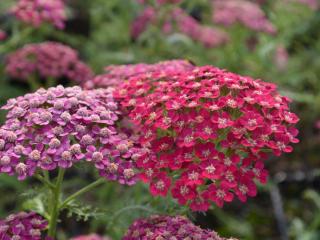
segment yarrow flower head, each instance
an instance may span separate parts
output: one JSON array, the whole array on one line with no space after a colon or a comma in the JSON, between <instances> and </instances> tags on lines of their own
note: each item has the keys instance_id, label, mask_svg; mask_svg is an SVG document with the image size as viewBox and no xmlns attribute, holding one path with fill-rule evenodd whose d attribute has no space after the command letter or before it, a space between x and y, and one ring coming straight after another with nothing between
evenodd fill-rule
<instances>
[{"instance_id":1,"label":"yarrow flower head","mask_svg":"<svg viewBox=\"0 0 320 240\"><path fill-rule=\"evenodd\" d=\"M278 156L283 152L291 152L293 148L289 144L300 141L296 138L298 131L294 126L299 120L295 114L289 111L288 104L290 100L277 92L276 85L242 76L210 66L195 67L189 71L167 74L153 73L130 78L116 89L114 96L121 101L122 110L128 112L131 120L141 128L140 143L149 148L150 152L138 158L137 164L141 171L141 180L150 183L150 190L153 195L166 196L170 190L180 204L188 205L194 210L207 210L212 202L221 207L226 202L231 202L235 195L243 202L249 197L255 196L257 192L255 180L265 183L267 179L267 172L264 167L263 161L267 156L268 151Z\"/></svg>"},{"instance_id":2,"label":"yarrow flower head","mask_svg":"<svg viewBox=\"0 0 320 240\"><path fill-rule=\"evenodd\" d=\"M33 212L25 213L27 212L20 212L20 213L9 215L7 218L0 220L0 239L7 240L40 240L45 238L42 238L42 233L46 228L48 224L46 220L45 220L39 215Z\"/></svg>"},{"instance_id":3,"label":"yarrow flower head","mask_svg":"<svg viewBox=\"0 0 320 240\"><path fill-rule=\"evenodd\" d=\"M275 34L276 30L275 26L266 18L265 14L259 5L259 4L246 0L213 0L213 20L215 23L222 24L228 26L236 23L240 23L252 30L257 31L265 32L271 34Z\"/></svg>"},{"instance_id":4,"label":"yarrow flower head","mask_svg":"<svg viewBox=\"0 0 320 240\"><path fill-rule=\"evenodd\" d=\"M165 61L154 64L148 64L144 63L123 65L111 65L105 68L106 73L104 74L98 75L91 80L83 82L84 84L84 88L89 89L98 88L115 87L122 83L125 80L131 77L136 76L140 74L149 73L157 71L168 72L180 71L184 71L192 68L193 66L189 61L185 60L168 60L170 61Z\"/></svg>"},{"instance_id":5,"label":"yarrow flower head","mask_svg":"<svg viewBox=\"0 0 320 240\"><path fill-rule=\"evenodd\" d=\"M111 240L111 239L107 237L103 237L96 234L91 234L89 235L83 235L72 238L71 240Z\"/></svg>"},{"instance_id":6,"label":"yarrow flower head","mask_svg":"<svg viewBox=\"0 0 320 240\"><path fill-rule=\"evenodd\" d=\"M193 40L201 43L204 47L209 48L216 47L224 44L228 42L229 38L227 33L220 29L215 27L207 26L203 25L179 7L174 7L169 13L164 24L161 26L164 33L169 34L177 31L182 33L188 36ZM157 12L153 7L146 7L142 13L133 21L131 28L131 35L133 39L137 39L147 29L150 24L156 24L160 22L158 17ZM176 28L173 27L176 26Z\"/></svg>"},{"instance_id":7,"label":"yarrow flower head","mask_svg":"<svg viewBox=\"0 0 320 240\"><path fill-rule=\"evenodd\" d=\"M209 230L205 230L195 225L188 219L184 217L180 216L159 216L155 215L145 219L139 219L134 222L129 228L126 234L123 238L123 240L133 240L140 239L149 240L180 239L186 239L209 240L228 240L225 238L219 237L217 233L213 231Z\"/></svg>"},{"instance_id":8,"label":"yarrow flower head","mask_svg":"<svg viewBox=\"0 0 320 240\"><path fill-rule=\"evenodd\" d=\"M185 11L180 8L176 8L176 9L172 11L172 22L168 21L165 26L163 30L170 32L172 31L172 25L176 25L179 31L186 35L195 41L201 43L204 47L209 48L217 47L226 44L229 40L228 34L224 31L216 27L209 26L203 25L198 21L191 16L186 13Z\"/></svg>"},{"instance_id":9,"label":"yarrow flower head","mask_svg":"<svg viewBox=\"0 0 320 240\"><path fill-rule=\"evenodd\" d=\"M25 80L38 75L39 77L46 78L50 77L58 79L59 78L65 77L72 81L80 83L91 78L92 74L90 67L80 60L77 51L66 45L56 42L42 42L44 43L33 44L29 44L7 56L6 71L10 77L18 79Z\"/></svg>"},{"instance_id":10,"label":"yarrow flower head","mask_svg":"<svg viewBox=\"0 0 320 240\"><path fill-rule=\"evenodd\" d=\"M40 27L43 23L47 23L51 24L57 28L62 29L64 28L65 24L66 17L65 4L63 0L19 0L17 4L13 7L11 11L16 17L16 18L25 23L33 25L35 27Z\"/></svg>"},{"instance_id":11,"label":"yarrow flower head","mask_svg":"<svg viewBox=\"0 0 320 240\"><path fill-rule=\"evenodd\" d=\"M94 165L99 171L100 175L110 180L116 180L123 184L134 184L136 176L132 159L136 157L139 151L135 144L135 139L129 130L120 129L117 125L122 119L112 96L112 89L84 91L79 87L66 88L59 86L46 90L40 89L34 93L9 100L2 109L8 110L6 121L0 129L0 173L17 174L20 181L32 175L39 169L52 170L58 167L63 168L70 168L74 163L84 160Z\"/></svg>"}]
</instances>

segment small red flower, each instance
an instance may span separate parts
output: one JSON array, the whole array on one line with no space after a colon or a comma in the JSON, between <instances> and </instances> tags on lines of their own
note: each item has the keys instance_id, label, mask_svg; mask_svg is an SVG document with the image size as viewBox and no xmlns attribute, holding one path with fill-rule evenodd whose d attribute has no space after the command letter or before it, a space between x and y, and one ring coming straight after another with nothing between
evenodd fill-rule
<instances>
[{"instance_id":1,"label":"small red flower","mask_svg":"<svg viewBox=\"0 0 320 240\"><path fill-rule=\"evenodd\" d=\"M162 196L166 196L171 184L171 180L163 171L155 176L150 185L150 191L153 196L161 195Z\"/></svg>"},{"instance_id":2,"label":"small red flower","mask_svg":"<svg viewBox=\"0 0 320 240\"><path fill-rule=\"evenodd\" d=\"M214 113L212 117L211 116L211 121L216 124L219 129L222 129L227 128L233 126L234 122L231 120L230 115L226 112L221 113L223 114Z\"/></svg>"}]
</instances>

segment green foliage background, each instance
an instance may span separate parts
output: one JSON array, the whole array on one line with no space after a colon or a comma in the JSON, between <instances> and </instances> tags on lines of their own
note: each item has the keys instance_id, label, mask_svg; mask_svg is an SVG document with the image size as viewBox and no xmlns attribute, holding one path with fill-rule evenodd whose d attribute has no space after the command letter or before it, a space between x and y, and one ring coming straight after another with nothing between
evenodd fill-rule
<instances>
[{"instance_id":1,"label":"green foliage background","mask_svg":"<svg viewBox=\"0 0 320 240\"><path fill-rule=\"evenodd\" d=\"M81 58L91 66L97 74L103 72L103 67L112 64L121 64L145 62L151 63L162 60L180 58L188 59L198 65L212 64L240 74L248 75L278 84L281 92L294 99L292 107L301 119L299 126L301 143L296 146L294 152L278 159L271 159L267 164L270 171L270 183L266 186L261 186L258 197L251 199L245 204L235 202L222 209L213 208L206 214L192 214L186 209L179 207L172 199L151 198L145 185L139 184L133 187L123 187L113 183L107 183L96 191L86 195L80 202L74 202L68 211L64 212L62 218L65 223L60 225L59 239L64 239L68 236L97 231L117 239L121 237L128 226L135 218L156 213L186 214L203 227L213 228L223 235L237 237L248 240L259 239L287 239L312 240L320 239L320 179L319 175L320 133L315 127L316 120L320 120L320 11L314 11L301 4L269 0L263 7L268 17L277 28L279 33L275 36L254 32L240 25L236 25L226 29L232 38L229 43L221 47L208 49L179 32L165 36L157 26L151 26L134 42L130 36L130 26L135 17L144 9L133 0L77 0L70 1L68 12L70 20L65 31L58 31L49 26L34 29L17 22L13 17L6 14L7 9L14 4L13 0L0 1L0 29L5 29L10 34L6 42L0 42L0 103L2 104L9 98L24 94L30 90L26 85L12 82L4 72L5 55L28 43L54 40L69 44L80 52ZM0 175L0 213L2 217L13 211L28 208L41 212L45 203L46 192L31 180L20 182L11 177ZM71 192L95 179L95 174L81 166L68 172L64 192ZM189 12L198 8L203 24L212 25L209 0L184 0L183 7ZM275 64L275 51L280 44L290 52L287 67L281 71ZM248 48L247 39L255 39L257 43L254 49ZM278 189L283 202L273 202ZM279 223L286 223L279 229Z\"/></svg>"}]
</instances>

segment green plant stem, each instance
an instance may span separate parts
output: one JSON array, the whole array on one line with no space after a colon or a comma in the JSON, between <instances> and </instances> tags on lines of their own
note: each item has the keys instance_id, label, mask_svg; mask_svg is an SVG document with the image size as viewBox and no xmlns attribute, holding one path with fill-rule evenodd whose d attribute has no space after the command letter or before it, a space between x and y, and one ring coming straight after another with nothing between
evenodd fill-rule
<instances>
[{"instance_id":1,"label":"green plant stem","mask_svg":"<svg viewBox=\"0 0 320 240\"><path fill-rule=\"evenodd\" d=\"M47 77L45 87L48 88L52 87L56 85L56 79L52 77Z\"/></svg>"},{"instance_id":2,"label":"green plant stem","mask_svg":"<svg viewBox=\"0 0 320 240\"><path fill-rule=\"evenodd\" d=\"M68 204L69 203L79 196L91 190L101 184L105 182L105 179L101 178L99 178L99 179L83 188L71 195L63 201L59 208L60 210L66 207Z\"/></svg>"},{"instance_id":3,"label":"green plant stem","mask_svg":"<svg viewBox=\"0 0 320 240\"><path fill-rule=\"evenodd\" d=\"M50 182L47 178L40 175L41 174L36 174L35 177L40 181L51 188L52 189L56 188L55 187L55 185Z\"/></svg>"},{"instance_id":4,"label":"green plant stem","mask_svg":"<svg viewBox=\"0 0 320 240\"><path fill-rule=\"evenodd\" d=\"M51 208L50 219L49 223L48 236L54 238L56 234L57 220L58 222L59 212L59 203L61 191L62 182L64 177L65 169L59 168L58 176L56 182L55 186L52 190L52 195Z\"/></svg>"},{"instance_id":5,"label":"green plant stem","mask_svg":"<svg viewBox=\"0 0 320 240\"><path fill-rule=\"evenodd\" d=\"M37 77L33 75L34 76L30 76L27 80L28 83L31 90L34 91L38 90L41 86L39 82L37 81Z\"/></svg>"}]
</instances>

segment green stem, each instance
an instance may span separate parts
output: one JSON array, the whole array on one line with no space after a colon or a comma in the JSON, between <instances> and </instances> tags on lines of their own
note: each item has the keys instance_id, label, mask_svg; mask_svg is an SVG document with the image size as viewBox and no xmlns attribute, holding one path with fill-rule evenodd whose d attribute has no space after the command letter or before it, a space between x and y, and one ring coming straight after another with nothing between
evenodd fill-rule
<instances>
[{"instance_id":1,"label":"green stem","mask_svg":"<svg viewBox=\"0 0 320 240\"><path fill-rule=\"evenodd\" d=\"M41 85L37 80L36 76L33 75L31 76L27 79L29 86L32 91L34 91L38 90L41 86Z\"/></svg>"},{"instance_id":2,"label":"green stem","mask_svg":"<svg viewBox=\"0 0 320 240\"><path fill-rule=\"evenodd\" d=\"M59 212L59 203L61 190L62 182L64 177L65 169L59 168L58 176L56 182L55 186L52 190L52 197L50 219L49 223L48 236L54 238L56 234L57 220L58 222Z\"/></svg>"},{"instance_id":3,"label":"green stem","mask_svg":"<svg viewBox=\"0 0 320 240\"><path fill-rule=\"evenodd\" d=\"M91 190L101 184L105 182L105 179L101 178L99 178L99 179L83 188L71 195L63 201L59 208L60 210L66 207L68 204L69 203L79 196Z\"/></svg>"},{"instance_id":4,"label":"green stem","mask_svg":"<svg viewBox=\"0 0 320 240\"><path fill-rule=\"evenodd\" d=\"M35 177L40 181L46 185L47 185L52 189L56 188L55 187L55 185L50 182L47 178L40 175L41 174L36 174Z\"/></svg>"},{"instance_id":5,"label":"green stem","mask_svg":"<svg viewBox=\"0 0 320 240\"><path fill-rule=\"evenodd\" d=\"M48 88L52 87L56 85L56 79L52 77L47 77L45 87Z\"/></svg>"}]
</instances>

